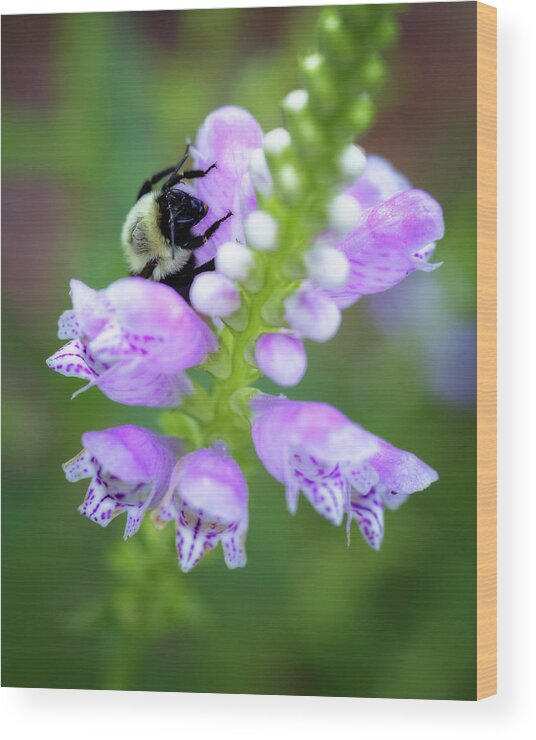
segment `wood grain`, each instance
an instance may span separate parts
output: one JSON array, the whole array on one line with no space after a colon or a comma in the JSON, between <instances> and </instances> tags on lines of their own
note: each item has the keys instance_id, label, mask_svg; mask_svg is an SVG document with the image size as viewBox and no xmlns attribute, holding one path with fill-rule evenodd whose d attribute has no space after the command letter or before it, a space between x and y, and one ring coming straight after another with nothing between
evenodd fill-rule
<instances>
[{"instance_id":1,"label":"wood grain","mask_svg":"<svg viewBox=\"0 0 536 740\"><path fill-rule=\"evenodd\" d=\"M496 9L478 2L477 9L477 287L478 340L477 345L477 408L478 420L477 443L477 568L477 700L496 694L497 689L496 590L496 312L496 85Z\"/></svg>"}]
</instances>

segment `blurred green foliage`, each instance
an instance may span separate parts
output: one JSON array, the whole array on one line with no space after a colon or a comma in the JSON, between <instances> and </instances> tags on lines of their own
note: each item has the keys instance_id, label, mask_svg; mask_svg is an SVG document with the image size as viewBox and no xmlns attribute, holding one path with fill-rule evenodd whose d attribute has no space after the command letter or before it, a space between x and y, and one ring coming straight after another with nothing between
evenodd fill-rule
<instances>
[{"instance_id":1,"label":"blurred green foliage","mask_svg":"<svg viewBox=\"0 0 536 740\"><path fill-rule=\"evenodd\" d=\"M208 111L229 102L251 109L266 130L280 124L278 102L298 81L298 58L312 48L317 10L304 8L5 17L3 25L3 291L4 403L3 530L3 684L25 686L471 699L475 696L476 656L475 404L446 403L428 385L422 343L423 326L432 342L447 303L449 315L471 322L475 309L475 183L474 6L470 3L414 6L403 15L400 45L390 54L391 76L375 126L361 144L387 156L419 186L430 191L443 204L448 233L437 251L445 266L430 276L412 275L403 299L420 337L406 324L397 334L381 332L374 314L375 300L363 300L346 313L341 333L328 345L309 345L309 373L292 397L330 402L370 430L419 455L440 472L440 482L386 517L386 539L379 554L368 549L355 530L350 549L343 532L327 524L303 501L296 519L287 514L282 490L263 472L250 481L249 566L242 572L228 572L216 553L185 577L177 569L170 530L157 534L148 525L131 541L122 543L120 521L103 531L77 514L84 489L66 484L59 464L78 451L81 432L129 422L155 426L153 411L116 406L93 390L69 403L71 384L46 369L44 359L56 349L55 319L68 304L68 280L74 276L97 288L126 273L117 239L122 221L143 178L175 160ZM421 293L418 281L424 277L442 293Z\"/></svg>"}]
</instances>

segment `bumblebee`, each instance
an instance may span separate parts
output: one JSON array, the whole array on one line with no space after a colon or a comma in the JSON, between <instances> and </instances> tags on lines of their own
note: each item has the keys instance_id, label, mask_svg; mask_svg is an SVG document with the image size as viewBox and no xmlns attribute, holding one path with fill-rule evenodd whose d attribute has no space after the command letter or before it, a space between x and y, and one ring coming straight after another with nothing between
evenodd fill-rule
<instances>
[{"instance_id":1,"label":"bumblebee","mask_svg":"<svg viewBox=\"0 0 536 740\"><path fill-rule=\"evenodd\" d=\"M193 234L192 230L207 214L209 206L180 187L183 181L207 176L217 166L214 162L207 170L181 170L189 156L189 144L184 155L178 164L160 171L145 181L138 193L135 204L127 216L122 229L121 241L132 274L164 283L172 287L187 300L194 277L201 272L214 269L214 259L196 268L194 251L209 240L225 220L232 216L231 212L213 223L202 235ZM153 186L167 177L160 190L153 190Z\"/></svg>"}]
</instances>

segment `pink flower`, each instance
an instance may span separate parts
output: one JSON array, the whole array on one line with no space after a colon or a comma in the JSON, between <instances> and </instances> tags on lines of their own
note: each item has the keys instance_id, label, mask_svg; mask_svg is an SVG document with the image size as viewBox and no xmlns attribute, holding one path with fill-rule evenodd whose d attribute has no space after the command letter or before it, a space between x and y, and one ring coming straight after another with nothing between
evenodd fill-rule
<instances>
[{"instance_id":1,"label":"pink flower","mask_svg":"<svg viewBox=\"0 0 536 740\"><path fill-rule=\"evenodd\" d=\"M208 551L212 549L221 541L226 565L231 569L245 566L246 562L244 543L248 525L248 487L240 467L228 453L223 443L216 443L213 447L199 449L184 456L177 464L173 472L168 491L153 519L157 525L163 525L173 518L176 524L176 541L180 567L183 572L189 572Z\"/></svg>"},{"instance_id":2,"label":"pink flower","mask_svg":"<svg viewBox=\"0 0 536 740\"><path fill-rule=\"evenodd\" d=\"M423 490L439 478L437 473L413 454L396 448L353 422L338 410L325 403L301 402L259 394L250 401L253 416L252 435L257 454L270 474L285 487L288 508L292 514L296 512L300 492L304 495L318 512L335 525L340 525L346 513L349 523L356 521L366 541L376 550L380 547L383 535L383 507L396 508L412 493Z\"/></svg>"},{"instance_id":3,"label":"pink flower","mask_svg":"<svg viewBox=\"0 0 536 740\"><path fill-rule=\"evenodd\" d=\"M441 207L431 196L421 190L411 189L399 193L370 209L347 237L335 246L347 256L350 268L349 277L344 287L327 291L328 295L342 308L351 305L363 295L385 291L395 286L416 270L433 271L442 263L430 264L429 259L435 249L435 241L443 238L444 228Z\"/></svg>"},{"instance_id":4,"label":"pink flower","mask_svg":"<svg viewBox=\"0 0 536 740\"><path fill-rule=\"evenodd\" d=\"M178 405L182 395L191 391L191 383L183 371L203 362L208 353L217 349L216 336L179 295L170 287L144 279L133 277L116 281L104 290L97 291L76 280L71 281L71 295L74 309L63 313L59 321L59 338L71 340L47 360L48 367L63 375L89 381L82 391L96 384L110 399L124 404L161 407Z\"/></svg>"},{"instance_id":5,"label":"pink flower","mask_svg":"<svg viewBox=\"0 0 536 740\"><path fill-rule=\"evenodd\" d=\"M181 445L177 439L165 437L138 426L127 425L98 431L87 432L82 436L83 450L63 466L68 481L75 482L88 477L91 481L84 502L79 510L85 516L104 527L119 514L126 513L127 519L124 537L129 537L137 531L147 510L157 505L168 487L170 477Z\"/></svg>"}]
</instances>

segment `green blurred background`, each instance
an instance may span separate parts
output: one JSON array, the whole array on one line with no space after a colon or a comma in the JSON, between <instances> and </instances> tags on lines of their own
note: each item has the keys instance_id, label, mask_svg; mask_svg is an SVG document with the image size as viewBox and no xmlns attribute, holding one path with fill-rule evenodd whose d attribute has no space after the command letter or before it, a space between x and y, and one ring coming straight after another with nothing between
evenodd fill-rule
<instances>
[{"instance_id":1,"label":"green blurred background","mask_svg":"<svg viewBox=\"0 0 536 740\"><path fill-rule=\"evenodd\" d=\"M296 519L287 514L282 490L262 470L250 484L249 566L243 571L227 572L220 553L211 554L187 577L177 569L171 531L155 535L149 527L125 544L120 520L104 531L76 513L86 489L65 483L60 464L78 451L81 432L126 423L157 424L155 412L115 405L94 389L70 402L76 384L47 371L44 360L57 348L56 317L68 304L68 280L74 276L99 289L125 273L118 237L123 219L144 177L175 161L208 112L223 104L241 104L257 116L265 131L280 124L278 101L298 84L296 57L314 47L315 8L15 16L3 18L3 684L18 686L473 699L476 687L475 372L475 3L407 5L398 45L390 54L391 78L383 93L377 123L361 143L368 151L384 154L418 186L432 193L444 207L447 232L436 253L446 264L432 275L415 274L391 292L365 299L346 312L342 330L329 345L309 345L309 373L291 397L330 402L363 425L400 447L412 450L440 472L440 482L386 517L386 536L380 553L368 549L355 528L349 550L344 532L329 525L303 500Z\"/></svg>"}]
</instances>

